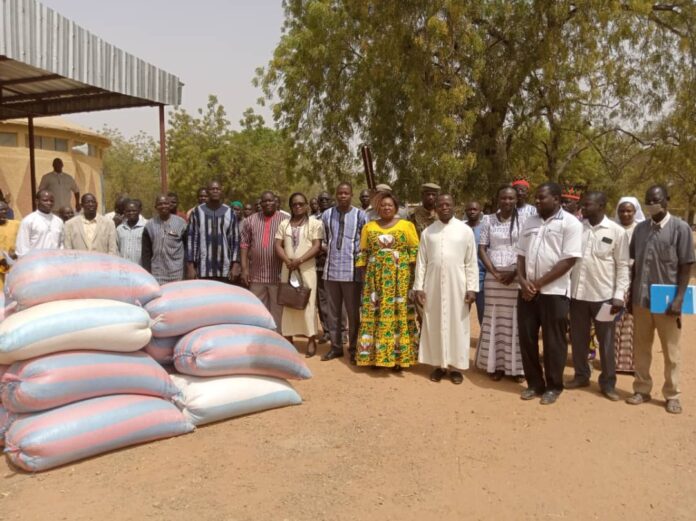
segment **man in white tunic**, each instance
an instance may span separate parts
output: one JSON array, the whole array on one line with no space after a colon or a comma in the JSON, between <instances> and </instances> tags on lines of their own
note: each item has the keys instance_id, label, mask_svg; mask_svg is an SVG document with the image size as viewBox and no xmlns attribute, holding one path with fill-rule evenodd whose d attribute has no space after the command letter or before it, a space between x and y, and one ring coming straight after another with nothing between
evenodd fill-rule
<instances>
[{"instance_id":1,"label":"man in white tunic","mask_svg":"<svg viewBox=\"0 0 696 521\"><path fill-rule=\"evenodd\" d=\"M21 222L16 242L16 246L15 250L18 257L22 257L32 250L37 249L56 249L62 247L63 237L63 221L57 216L51 213L54 205L54 195L49 191L43 190L38 193L36 198L37 204L37 210L26 216Z\"/></svg>"},{"instance_id":2,"label":"man in white tunic","mask_svg":"<svg viewBox=\"0 0 696 521\"><path fill-rule=\"evenodd\" d=\"M457 385L463 381L461 370L469 368L470 325L469 316L470 306L475 300L479 287L478 269L475 238L470 227L454 217L454 202L452 196L443 194L438 197L436 211L439 219L423 231L418 254L414 287L415 298L424 309L419 351L419 362L436 366L430 377L432 381L439 382L450 367L450 379Z\"/></svg>"}]
</instances>

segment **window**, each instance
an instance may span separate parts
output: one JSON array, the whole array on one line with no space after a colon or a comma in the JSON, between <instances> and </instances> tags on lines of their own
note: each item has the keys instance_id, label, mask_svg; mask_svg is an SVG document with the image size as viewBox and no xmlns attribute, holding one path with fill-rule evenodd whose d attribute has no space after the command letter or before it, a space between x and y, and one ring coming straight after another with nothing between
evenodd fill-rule
<instances>
[{"instance_id":1,"label":"window","mask_svg":"<svg viewBox=\"0 0 696 521\"><path fill-rule=\"evenodd\" d=\"M35 142L35 149L68 152L68 140L66 139L56 138L36 135L34 136ZM27 149L29 146L29 137L30 136L26 135L26 143Z\"/></svg>"},{"instance_id":2,"label":"window","mask_svg":"<svg viewBox=\"0 0 696 521\"><path fill-rule=\"evenodd\" d=\"M98 157L98 147L94 146L96 145L89 144L88 147L88 155L94 157Z\"/></svg>"},{"instance_id":3,"label":"window","mask_svg":"<svg viewBox=\"0 0 696 521\"><path fill-rule=\"evenodd\" d=\"M68 150L68 140L66 139L55 138L55 149L56 151L67 152Z\"/></svg>"},{"instance_id":4,"label":"window","mask_svg":"<svg viewBox=\"0 0 696 521\"><path fill-rule=\"evenodd\" d=\"M4 132L0 132L0 146L17 147L17 139L18 137L17 133Z\"/></svg>"}]
</instances>

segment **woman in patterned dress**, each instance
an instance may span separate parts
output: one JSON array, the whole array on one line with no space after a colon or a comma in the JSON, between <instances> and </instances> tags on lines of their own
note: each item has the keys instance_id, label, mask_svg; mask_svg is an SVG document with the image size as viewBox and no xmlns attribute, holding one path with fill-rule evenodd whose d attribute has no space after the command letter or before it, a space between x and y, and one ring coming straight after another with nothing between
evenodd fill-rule
<instances>
[{"instance_id":1,"label":"woman in patterned dress","mask_svg":"<svg viewBox=\"0 0 696 521\"><path fill-rule=\"evenodd\" d=\"M397 217L398 201L392 194L384 194L375 204L380 218L362 227L360 252L356 265L365 267L365 278L361 301L359 338L356 360L358 366L391 367L397 370L417 364L418 336L416 327L414 307L409 304L409 291L412 286L419 242L414 225L410 221Z\"/></svg>"},{"instance_id":2,"label":"woman in patterned dress","mask_svg":"<svg viewBox=\"0 0 696 521\"><path fill-rule=\"evenodd\" d=\"M486 268L484 287L485 301L484 314L475 362L478 368L486 371L491 379L497 381L507 375L519 381L525 380L517 327L517 299L520 285L516 282L516 265L517 257L516 248L520 233L527 215L519 215L517 208L517 192L514 187L506 186L498 190L498 210L495 214L489 215L482 225L479 247L479 256Z\"/></svg>"},{"instance_id":3,"label":"woman in patterned dress","mask_svg":"<svg viewBox=\"0 0 696 521\"><path fill-rule=\"evenodd\" d=\"M615 350L616 372L633 373L633 329L634 323L633 316L626 309L616 323L615 340ZM629 235L629 241L637 224L645 219L641 206L637 198L633 197L622 197L617 204L616 215L616 220L622 225ZM625 296L625 302L628 302L631 297L630 286Z\"/></svg>"}]
</instances>

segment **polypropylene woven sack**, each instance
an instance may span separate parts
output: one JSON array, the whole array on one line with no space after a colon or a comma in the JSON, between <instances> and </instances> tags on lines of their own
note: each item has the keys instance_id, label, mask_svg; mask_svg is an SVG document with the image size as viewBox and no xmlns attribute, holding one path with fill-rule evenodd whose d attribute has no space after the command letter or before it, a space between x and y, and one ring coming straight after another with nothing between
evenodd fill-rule
<instances>
[{"instance_id":1,"label":"polypropylene woven sack","mask_svg":"<svg viewBox=\"0 0 696 521\"><path fill-rule=\"evenodd\" d=\"M3 403L8 410L16 413L35 412L45 410L94 397L117 394L139 394L171 399L178 395L178 390L165 370L147 354L142 352L124 353L89 351L73 351L53 354L13 364L0 380L1 395Z\"/></svg>"},{"instance_id":2,"label":"polypropylene woven sack","mask_svg":"<svg viewBox=\"0 0 696 521\"><path fill-rule=\"evenodd\" d=\"M201 327L220 324L243 324L272 329L276 326L271 315L259 299L246 289L215 281L190 280L164 284L161 289L163 295L147 304L146 308L153 319L157 319L157 323L153 325L153 336L158 337L169 337L183 335Z\"/></svg>"},{"instance_id":3,"label":"polypropylene woven sack","mask_svg":"<svg viewBox=\"0 0 696 521\"><path fill-rule=\"evenodd\" d=\"M6 432L14 421L19 418L23 417L23 415L18 415L9 411L0 404L0 446L4 446L5 436Z\"/></svg>"},{"instance_id":4,"label":"polypropylene woven sack","mask_svg":"<svg viewBox=\"0 0 696 521\"><path fill-rule=\"evenodd\" d=\"M274 378L253 376L231 376L208 378L203 378L185 375L171 375L171 379L181 391L181 404L185 416L196 426L238 416L291 405L297 405L302 403L301 397L286 381Z\"/></svg>"},{"instance_id":5,"label":"polypropylene woven sack","mask_svg":"<svg viewBox=\"0 0 696 521\"><path fill-rule=\"evenodd\" d=\"M135 351L147 345L151 337L150 324L151 320L147 312L141 307L111 300L86 299L53 302L39 305L11 315L0 324L0 364L7 364L56 352L85 349L93 350L126 352Z\"/></svg>"},{"instance_id":6,"label":"polypropylene woven sack","mask_svg":"<svg viewBox=\"0 0 696 521\"><path fill-rule=\"evenodd\" d=\"M160 295L159 285L152 275L135 263L116 256L95 252L68 250L34 250L19 259L7 276L4 290L8 309L14 308L18 311L38 304L60 300L85 299L110 299L135 304L143 305Z\"/></svg>"},{"instance_id":7,"label":"polypropylene woven sack","mask_svg":"<svg viewBox=\"0 0 696 521\"><path fill-rule=\"evenodd\" d=\"M177 344L174 351L174 364L179 373L197 376L249 375L268 376L289 379L306 379L311 377L311 373L304 360L287 340L274 331L253 326L239 325L220 325L201 328L184 336Z\"/></svg>"},{"instance_id":8,"label":"polypropylene woven sack","mask_svg":"<svg viewBox=\"0 0 696 521\"><path fill-rule=\"evenodd\" d=\"M191 432L194 427L174 404L158 398L134 395L115 395L85 400L44 412L30 415L14 421L5 435L5 452L12 463L26 471L41 471L92 456L135 444L171 437Z\"/></svg>"},{"instance_id":9,"label":"polypropylene woven sack","mask_svg":"<svg viewBox=\"0 0 696 521\"><path fill-rule=\"evenodd\" d=\"M173 353L176 343L180 340L181 336L169 337L155 337L153 336L148 344L144 349L144 351L160 364L167 365L173 363Z\"/></svg>"}]
</instances>

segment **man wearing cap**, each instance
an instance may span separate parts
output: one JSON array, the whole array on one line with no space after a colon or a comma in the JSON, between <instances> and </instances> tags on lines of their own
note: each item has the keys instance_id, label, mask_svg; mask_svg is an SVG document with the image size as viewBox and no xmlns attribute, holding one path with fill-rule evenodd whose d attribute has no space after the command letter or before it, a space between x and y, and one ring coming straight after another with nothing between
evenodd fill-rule
<instances>
[{"instance_id":1,"label":"man wearing cap","mask_svg":"<svg viewBox=\"0 0 696 521\"><path fill-rule=\"evenodd\" d=\"M437 220L437 214L435 210L436 202L441 188L436 183L426 183L421 186L421 205L414 209L410 216L410 220L413 222L419 237L425 229Z\"/></svg>"},{"instance_id":2,"label":"man wearing cap","mask_svg":"<svg viewBox=\"0 0 696 521\"><path fill-rule=\"evenodd\" d=\"M582 221L583 219L582 209L580 205L580 201L582 193L578 187L571 185L566 185L563 190L561 201L562 208L569 213L575 216Z\"/></svg>"},{"instance_id":3,"label":"man wearing cap","mask_svg":"<svg viewBox=\"0 0 696 521\"><path fill-rule=\"evenodd\" d=\"M516 189L518 197L517 210L519 216L529 216L538 215L535 206L527 204L527 200L530 187L529 181L523 176L518 176L513 179L512 187Z\"/></svg>"},{"instance_id":4,"label":"man wearing cap","mask_svg":"<svg viewBox=\"0 0 696 521\"><path fill-rule=\"evenodd\" d=\"M372 200L373 202L376 195L382 193L392 193L392 188L387 184L377 184L374 189L371 202ZM377 210L372 203L370 207L365 213L367 218L366 222L370 222L379 219L379 215ZM399 207L397 212L399 217L403 219L408 219L409 217L407 209L403 207Z\"/></svg>"}]
</instances>

